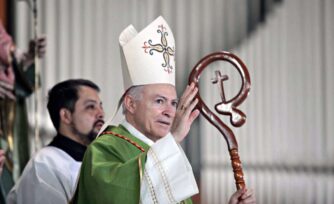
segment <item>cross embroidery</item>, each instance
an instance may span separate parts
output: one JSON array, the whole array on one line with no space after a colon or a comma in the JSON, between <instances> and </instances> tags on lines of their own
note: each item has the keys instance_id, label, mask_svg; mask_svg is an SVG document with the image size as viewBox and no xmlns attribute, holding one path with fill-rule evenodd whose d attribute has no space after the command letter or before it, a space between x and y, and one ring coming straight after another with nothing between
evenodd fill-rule
<instances>
[{"instance_id":1,"label":"cross embroidery","mask_svg":"<svg viewBox=\"0 0 334 204\"><path fill-rule=\"evenodd\" d=\"M158 33L162 34L161 35L161 43L155 44L153 44L151 39L148 39L150 40L144 42L143 48L145 53L150 53L148 54L152 55L155 53L152 51L156 51L163 54L164 63L162 63L162 67L164 67L164 71L165 71L168 73L172 73L173 69L173 66L170 65L170 57L175 55L175 48L173 47L168 46L168 44L166 36L168 36L168 32L166 30L166 26L165 28L162 24L158 26L157 34Z\"/></svg>"}]
</instances>

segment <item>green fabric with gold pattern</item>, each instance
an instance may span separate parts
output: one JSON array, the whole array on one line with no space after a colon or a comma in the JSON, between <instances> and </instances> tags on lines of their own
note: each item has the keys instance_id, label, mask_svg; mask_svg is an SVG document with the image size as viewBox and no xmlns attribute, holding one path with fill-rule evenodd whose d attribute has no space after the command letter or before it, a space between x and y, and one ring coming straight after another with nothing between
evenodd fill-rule
<instances>
[{"instance_id":1,"label":"green fabric with gold pattern","mask_svg":"<svg viewBox=\"0 0 334 204\"><path fill-rule=\"evenodd\" d=\"M112 131L112 132L121 135L117 136L110 134L105 134L99 137L88 147L82 164L77 191L73 200L73 203L85 204L114 203L138 204L140 197L140 166L142 166L142 172L143 172L149 146L137 138L133 136L121 125L117 127L109 126L104 132ZM182 203L192 203L190 198ZM140 147L144 148L144 152L140 151ZM127 138L130 142L121 137ZM138 165L140 161L143 165Z\"/></svg>"}]
</instances>

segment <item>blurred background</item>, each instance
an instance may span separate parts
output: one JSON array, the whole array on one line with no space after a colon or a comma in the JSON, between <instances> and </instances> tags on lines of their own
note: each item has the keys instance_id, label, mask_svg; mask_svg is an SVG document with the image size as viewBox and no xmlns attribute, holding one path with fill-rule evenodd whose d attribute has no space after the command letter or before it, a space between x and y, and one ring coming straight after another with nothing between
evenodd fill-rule
<instances>
[{"instance_id":1,"label":"blurred background","mask_svg":"<svg viewBox=\"0 0 334 204\"><path fill-rule=\"evenodd\" d=\"M287 204L293 203L328 204L334 203L334 56L334 0L160 0L37 0L37 33L47 35L47 56L40 62L41 72L41 89L28 99L28 109L31 132L30 146L31 154L49 142L55 133L46 109L47 91L56 83L69 78L86 78L94 81L101 87L103 102L107 118L111 117L123 90L120 62L118 36L123 29L132 23L139 31L161 14L173 30L176 41L177 92L180 94L187 84L190 72L199 60L210 53L223 50L231 52L240 57L248 68L252 83L249 96L239 108L247 115L247 122L240 128L232 128L227 117L219 116L233 130L239 144L239 153L243 166L246 185L256 191L258 203ZM220 133L201 116L193 126L189 136L183 145L193 167L200 189L200 195L195 197L195 203L207 204L226 203L231 194L236 190L226 142ZM12 35L18 47L27 48L29 39L33 38L33 22L32 1L0 0L1 18ZM228 62L213 62L203 73L200 82L200 93L207 105L211 108L221 100L218 85L211 83L217 69L230 78L224 82L226 100L236 96L241 87L239 74ZM35 117L39 120L40 137L37 141L34 137ZM39 111L35 115L34 100L36 96L40 98Z\"/></svg>"}]
</instances>

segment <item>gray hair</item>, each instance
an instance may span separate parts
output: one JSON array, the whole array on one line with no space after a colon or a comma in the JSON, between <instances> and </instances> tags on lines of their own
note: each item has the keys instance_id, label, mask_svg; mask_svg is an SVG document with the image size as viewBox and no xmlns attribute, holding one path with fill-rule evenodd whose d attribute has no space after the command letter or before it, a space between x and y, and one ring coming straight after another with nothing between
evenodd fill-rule
<instances>
[{"instance_id":1,"label":"gray hair","mask_svg":"<svg viewBox=\"0 0 334 204\"><path fill-rule=\"evenodd\" d=\"M144 86L145 85L141 85L137 86L134 86L130 87L126 94L127 95L131 96L135 101L138 101L142 99L142 94ZM122 112L124 115L127 111L127 110L124 103L124 99L123 97L122 106Z\"/></svg>"}]
</instances>

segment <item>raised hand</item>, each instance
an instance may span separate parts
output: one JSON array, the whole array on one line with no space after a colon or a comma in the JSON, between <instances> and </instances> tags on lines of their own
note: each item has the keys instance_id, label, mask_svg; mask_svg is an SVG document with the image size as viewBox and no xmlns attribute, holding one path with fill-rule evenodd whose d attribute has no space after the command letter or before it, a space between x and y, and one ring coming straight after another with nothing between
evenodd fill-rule
<instances>
[{"instance_id":1,"label":"raised hand","mask_svg":"<svg viewBox=\"0 0 334 204\"><path fill-rule=\"evenodd\" d=\"M43 58L45 56L46 48L46 38L44 35L43 37L39 37L36 41L34 40L30 40L29 44L29 48L27 52L23 52L19 49L17 49L14 51L14 55L16 59L18 62L23 64L23 67L27 68L28 67L34 62L35 54L35 46L37 42L37 55L39 58Z\"/></svg>"},{"instance_id":2,"label":"raised hand","mask_svg":"<svg viewBox=\"0 0 334 204\"><path fill-rule=\"evenodd\" d=\"M44 36L37 38L37 56L40 58L44 57L46 50L46 37ZM27 54L31 55L33 58L35 55L35 46L36 42L35 40L31 40L29 43L29 50Z\"/></svg>"},{"instance_id":3,"label":"raised hand","mask_svg":"<svg viewBox=\"0 0 334 204\"><path fill-rule=\"evenodd\" d=\"M198 88L196 88L193 82L192 84L187 86L179 101L175 116L171 130L171 132L177 142L182 142L183 140L187 135L194 120L198 117L200 111L196 109L194 110L198 102L198 98L194 99L198 91Z\"/></svg>"}]
</instances>

